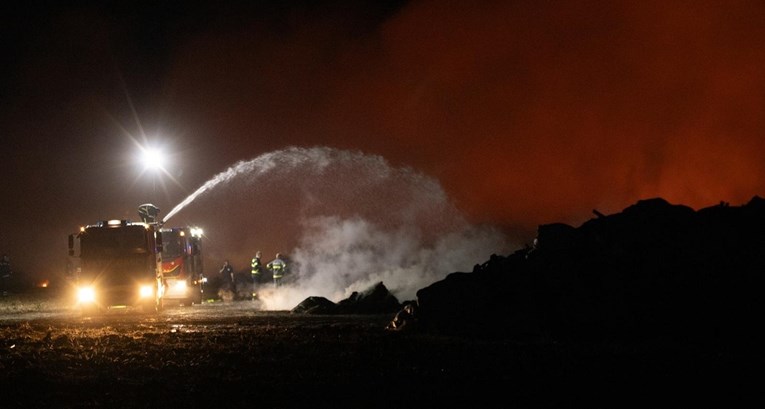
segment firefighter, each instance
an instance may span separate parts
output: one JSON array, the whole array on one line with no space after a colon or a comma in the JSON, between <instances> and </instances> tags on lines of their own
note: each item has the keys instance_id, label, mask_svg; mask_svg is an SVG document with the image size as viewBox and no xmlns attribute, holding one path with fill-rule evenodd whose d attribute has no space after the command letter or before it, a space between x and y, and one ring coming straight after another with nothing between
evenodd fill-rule
<instances>
[{"instance_id":1,"label":"firefighter","mask_svg":"<svg viewBox=\"0 0 765 409\"><path fill-rule=\"evenodd\" d=\"M267 264L267 267L272 273L274 283L274 287L278 287L286 269L287 265L282 259L280 253L276 253L276 258Z\"/></svg>"},{"instance_id":2,"label":"firefighter","mask_svg":"<svg viewBox=\"0 0 765 409\"><path fill-rule=\"evenodd\" d=\"M254 299L257 296L256 287L260 279L262 266L261 261L261 252L257 250L255 257L251 261L251 267L252 289L252 295Z\"/></svg>"}]
</instances>

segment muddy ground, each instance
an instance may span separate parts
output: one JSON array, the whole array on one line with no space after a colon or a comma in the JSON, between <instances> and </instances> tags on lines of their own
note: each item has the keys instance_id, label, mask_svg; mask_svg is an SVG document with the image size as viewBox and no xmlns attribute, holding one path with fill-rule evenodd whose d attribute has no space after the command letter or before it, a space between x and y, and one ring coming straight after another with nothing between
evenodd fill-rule
<instances>
[{"instance_id":1,"label":"muddy ground","mask_svg":"<svg viewBox=\"0 0 765 409\"><path fill-rule=\"evenodd\" d=\"M548 339L458 337L422 332L392 332L384 330L392 315L319 316L257 311L250 302L215 302L169 309L158 315L138 311L110 313L100 317L84 317L60 298L44 294L20 295L0 299L0 407L119 408L171 407L280 408L296 407L343 408L479 407L685 407L692 402L720 403L737 408L762 397L758 378L746 376L749 370L759 374L762 358L729 345L714 347L694 342L663 342L660 338L616 345L592 340L585 343L569 343Z\"/></svg>"}]
</instances>

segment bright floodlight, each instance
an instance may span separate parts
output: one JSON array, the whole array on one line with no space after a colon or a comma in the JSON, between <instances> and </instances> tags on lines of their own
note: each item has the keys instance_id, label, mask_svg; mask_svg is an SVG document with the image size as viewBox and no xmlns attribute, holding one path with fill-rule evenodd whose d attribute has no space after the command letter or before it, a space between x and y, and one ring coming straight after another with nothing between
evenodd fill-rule
<instances>
[{"instance_id":1,"label":"bright floodlight","mask_svg":"<svg viewBox=\"0 0 765 409\"><path fill-rule=\"evenodd\" d=\"M162 169L164 164L164 156L160 150L152 148L147 148L143 150L143 161L145 168L158 169Z\"/></svg>"}]
</instances>

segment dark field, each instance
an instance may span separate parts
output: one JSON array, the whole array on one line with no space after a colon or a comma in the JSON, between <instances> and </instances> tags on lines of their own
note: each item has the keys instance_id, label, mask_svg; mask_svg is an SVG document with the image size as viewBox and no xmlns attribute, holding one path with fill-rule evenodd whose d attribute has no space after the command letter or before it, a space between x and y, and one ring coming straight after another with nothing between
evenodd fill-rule
<instances>
[{"instance_id":1,"label":"dark field","mask_svg":"<svg viewBox=\"0 0 765 409\"><path fill-rule=\"evenodd\" d=\"M699 403L732 407L752 407L752 402L763 403L760 377L748 375L760 373L763 359L751 346L711 345L700 340L677 343L649 337L639 343L610 344L596 341L568 343L547 339L485 339L413 332L389 332L384 329L393 316L323 316L255 311L249 301L212 303L169 309L159 315L136 312L120 312L92 318L82 317L61 298L41 290L36 294L17 295L0 299L0 382L2 393L0 407L102 407L106 408L183 407L270 408L293 407L345 408L472 407L684 407Z\"/></svg>"}]
</instances>

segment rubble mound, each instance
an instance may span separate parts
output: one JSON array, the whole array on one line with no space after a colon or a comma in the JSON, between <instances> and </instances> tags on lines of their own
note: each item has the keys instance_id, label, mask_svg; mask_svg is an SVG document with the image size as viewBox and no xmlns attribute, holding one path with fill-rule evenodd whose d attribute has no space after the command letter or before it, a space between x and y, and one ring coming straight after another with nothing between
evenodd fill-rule
<instances>
[{"instance_id":1,"label":"rubble mound","mask_svg":"<svg viewBox=\"0 0 765 409\"><path fill-rule=\"evenodd\" d=\"M632 339L659 335L677 337L750 339L756 332L765 301L765 200L756 196L741 207L724 203L695 211L687 206L671 204L660 198L639 201L618 214L606 215L594 210L596 217L577 227L556 223L539 226L534 245L506 256L492 255L487 262L475 266L472 272L456 272L417 292L418 316L421 324L438 331L501 335L549 335L561 337L604 337Z\"/></svg>"},{"instance_id":2,"label":"rubble mound","mask_svg":"<svg viewBox=\"0 0 765 409\"><path fill-rule=\"evenodd\" d=\"M354 292L347 298L335 303L323 297L312 296L307 298L290 311L294 313L325 314L381 314L394 313L402 307L396 297L392 295L382 282L378 283L361 292Z\"/></svg>"},{"instance_id":3,"label":"rubble mound","mask_svg":"<svg viewBox=\"0 0 765 409\"><path fill-rule=\"evenodd\" d=\"M316 296L310 296L303 301L291 310L292 313L323 314L329 314L333 313L336 307L336 304L324 297Z\"/></svg>"}]
</instances>

